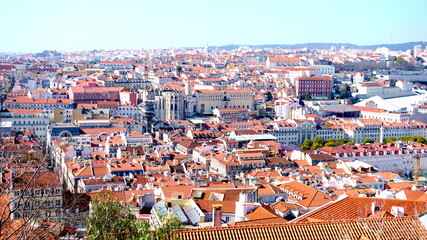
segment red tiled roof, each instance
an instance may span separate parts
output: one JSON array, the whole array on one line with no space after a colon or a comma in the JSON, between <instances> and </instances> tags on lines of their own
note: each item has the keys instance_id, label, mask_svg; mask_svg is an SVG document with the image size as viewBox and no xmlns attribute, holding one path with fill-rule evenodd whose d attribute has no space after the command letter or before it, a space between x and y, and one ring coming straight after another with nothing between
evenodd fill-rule
<instances>
[{"instance_id":1,"label":"red tiled roof","mask_svg":"<svg viewBox=\"0 0 427 240\"><path fill-rule=\"evenodd\" d=\"M299 200L294 197L298 204L300 204L306 207L306 208L310 208L319 207L334 200L331 196L316 189L308 186L304 184L297 181L291 181L293 182L289 182L279 185L279 188L285 191L293 194L301 198L301 200Z\"/></svg>"},{"instance_id":2,"label":"red tiled roof","mask_svg":"<svg viewBox=\"0 0 427 240\"><path fill-rule=\"evenodd\" d=\"M270 62L296 62L294 63L300 62L300 59L297 57L293 57L277 56L271 56L273 57L269 57Z\"/></svg>"},{"instance_id":3,"label":"red tiled roof","mask_svg":"<svg viewBox=\"0 0 427 240\"><path fill-rule=\"evenodd\" d=\"M281 224L250 225L246 226L239 225L232 227L189 228L180 230L177 235L177 239L184 240L251 240L255 239L260 240L287 239L285 240L326 240L337 239L358 240L363 239L378 240L401 239L412 240L427 239L427 231L418 218L406 217L399 218L375 219L358 219L347 221L336 221L324 222Z\"/></svg>"},{"instance_id":4,"label":"red tiled roof","mask_svg":"<svg viewBox=\"0 0 427 240\"><path fill-rule=\"evenodd\" d=\"M417 201L393 199L370 198L364 197L346 197L325 205L298 218L293 221L296 222L324 221L333 220L354 220L368 217L375 212L372 211L374 205L376 211L384 211L390 213L392 212L392 207L403 207L405 216L417 216L426 212L427 208L425 201Z\"/></svg>"}]
</instances>

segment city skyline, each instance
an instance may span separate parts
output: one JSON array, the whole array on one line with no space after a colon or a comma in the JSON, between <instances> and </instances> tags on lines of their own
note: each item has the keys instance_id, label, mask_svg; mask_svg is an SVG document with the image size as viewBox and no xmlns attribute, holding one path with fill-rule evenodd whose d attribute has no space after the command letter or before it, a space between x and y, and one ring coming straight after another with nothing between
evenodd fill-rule
<instances>
[{"instance_id":1,"label":"city skyline","mask_svg":"<svg viewBox=\"0 0 427 240\"><path fill-rule=\"evenodd\" d=\"M422 31L425 20L423 14L427 9L427 2L417 0L393 2L364 0L338 1L334 0L324 1L269 1L261 3L253 1L235 1L231 2L221 1L210 2L165 0L161 1L127 1L119 6L112 1L94 1L86 2L79 0L73 2L33 1L9 1L4 4L4 9L8 9L0 18L4 35L0 40L0 52L39 52L44 50L77 51L100 49L130 49L182 47L202 47L207 44L215 46L234 44L248 45L271 44L292 44L314 42L332 42L365 45L423 41L427 40L427 33Z\"/></svg>"}]
</instances>

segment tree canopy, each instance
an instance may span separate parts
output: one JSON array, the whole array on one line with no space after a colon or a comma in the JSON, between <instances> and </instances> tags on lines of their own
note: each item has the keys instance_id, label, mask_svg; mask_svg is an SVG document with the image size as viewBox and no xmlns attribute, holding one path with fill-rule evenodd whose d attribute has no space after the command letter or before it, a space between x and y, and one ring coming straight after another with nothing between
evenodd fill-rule
<instances>
[{"instance_id":1,"label":"tree canopy","mask_svg":"<svg viewBox=\"0 0 427 240\"><path fill-rule=\"evenodd\" d=\"M102 193L97 195L96 195L92 201L92 206L90 214L86 221L86 224L88 239L111 240L133 239L154 240L171 240L176 238L176 233L182 226L181 220L175 216L169 216L164 218L161 226L155 230L150 230L151 226L147 221L138 222L135 215L130 211L129 207L123 205L108 194Z\"/></svg>"},{"instance_id":2,"label":"tree canopy","mask_svg":"<svg viewBox=\"0 0 427 240\"><path fill-rule=\"evenodd\" d=\"M348 140L344 138L333 139L331 138L326 140L325 141L323 137L318 136L314 138L312 139L314 140L307 139L306 138L300 147L301 150L313 150L326 146L333 147L341 145L348 143Z\"/></svg>"},{"instance_id":3,"label":"tree canopy","mask_svg":"<svg viewBox=\"0 0 427 240\"><path fill-rule=\"evenodd\" d=\"M123 206L110 195L106 194L97 194L92 202L92 207L90 215L86 220L86 224L88 239L111 240L128 239L129 236L137 232L138 228L136 218L127 207Z\"/></svg>"},{"instance_id":4,"label":"tree canopy","mask_svg":"<svg viewBox=\"0 0 427 240\"><path fill-rule=\"evenodd\" d=\"M267 91L265 94L266 98L266 101L272 101L273 100L273 96L271 91Z\"/></svg>"}]
</instances>

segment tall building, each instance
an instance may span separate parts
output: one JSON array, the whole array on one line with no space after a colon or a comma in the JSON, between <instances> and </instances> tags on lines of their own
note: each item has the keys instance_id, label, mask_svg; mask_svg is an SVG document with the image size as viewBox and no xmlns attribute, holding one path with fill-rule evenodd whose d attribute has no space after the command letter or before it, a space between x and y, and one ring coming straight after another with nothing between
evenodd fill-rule
<instances>
[{"instance_id":1,"label":"tall building","mask_svg":"<svg viewBox=\"0 0 427 240\"><path fill-rule=\"evenodd\" d=\"M164 88L157 86L148 87L140 91L142 101L142 105L148 107L142 112L149 114L154 113L157 120L163 121L167 121L173 119L183 119L187 118L192 117L196 114L197 98L192 95L190 87L187 82L183 91L178 89ZM146 117L151 118L148 114Z\"/></svg>"}]
</instances>

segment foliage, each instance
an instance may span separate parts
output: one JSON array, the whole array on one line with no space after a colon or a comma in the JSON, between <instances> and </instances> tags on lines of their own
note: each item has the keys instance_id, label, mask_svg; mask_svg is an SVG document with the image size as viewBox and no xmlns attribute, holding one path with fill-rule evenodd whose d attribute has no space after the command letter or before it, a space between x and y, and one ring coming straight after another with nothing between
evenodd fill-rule
<instances>
[{"instance_id":1,"label":"foliage","mask_svg":"<svg viewBox=\"0 0 427 240\"><path fill-rule=\"evenodd\" d=\"M135 216L128 207L115 200L111 195L103 193L96 195L92 201L93 204L90 215L86 221L86 224L88 239L111 240L131 239L134 240L171 240L176 239L176 233L182 226L181 220L175 216L169 216L164 218L161 226L155 231L150 230L151 227L148 221L144 221L138 222Z\"/></svg>"},{"instance_id":2,"label":"foliage","mask_svg":"<svg viewBox=\"0 0 427 240\"><path fill-rule=\"evenodd\" d=\"M340 85L336 84L334 86L333 84L333 89L332 90L334 94L340 93L339 92L339 86Z\"/></svg>"},{"instance_id":3,"label":"foliage","mask_svg":"<svg viewBox=\"0 0 427 240\"><path fill-rule=\"evenodd\" d=\"M342 99L350 98L352 95L351 96L351 91L350 87L347 83L345 84L344 85L339 94L339 98Z\"/></svg>"},{"instance_id":4,"label":"foliage","mask_svg":"<svg viewBox=\"0 0 427 240\"><path fill-rule=\"evenodd\" d=\"M396 58L395 63L397 65L405 64L406 63L405 59L401 56L400 56Z\"/></svg>"},{"instance_id":5,"label":"foliage","mask_svg":"<svg viewBox=\"0 0 427 240\"><path fill-rule=\"evenodd\" d=\"M266 98L266 101L272 101L273 100L273 96L271 91L267 91L265 94Z\"/></svg>"},{"instance_id":6,"label":"foliage","mask_svg":"<svg viewBox=\"0 0 427 240\"><path fill-rule=\"evenodd\" d=\"M177 66L176 69L177 75L180 76L183 70L184 69L180 66Z\"/></svg>"},{"instance_id":7,"label":"foliage","mask_svg":"<svg viewBox=\"0 0 427 240\"><path fill-rule=\"evenodd\" d=\"M332 138L324 140L324 138L319 136L316 137L312 139L314 140L305 139L301 146L300 147L301 150L310 150L308 149L314 150L322 147L325 146L333 147L345 144L347 143L348 145L348 140L344 138L332 139ZM354 145L355 143L351 144Z\"/></svg>"},{"instance_id":8,"label":"foliage","mask_svg":"<svg viewBox=\"0 0 427 240\"><path fill-rule=\"evenodd\" d=\"M311 150L315 150L319 148L323 147L323 144L317 142L313 142L312 147L311 145Z\"/></svg>"},{"instance_id":9,"label":"foliage","mask_svg":"<svg viewBox=\"0 0 427 240\"><path fill-rule=\"evenodd\" d=\"M397 137L399 138L390 137L384 140L385 143L392 143L396 141L398 141L409 142L409 141L421 143L426 145L427 141L424 137L420 136L415 136L417 137L411 136L405 136L403 137Z\"/></svg>"},{"instance_id":10,"label":"foliage","mask_svg":"<svg viewBox=\"0 0 427 240\"><path fill-rule=\"evenodd\" d=\"M413 64L410 63L406 61L403 57L399 56L399 58L398 56L394 62L395 67L398 69L408 70L413 68L414 67Z\"/></svg>"},{"instance_id":11,"label":"foliage","mask_svg":"<svg viewBox=\"0 0 427 240\"><path fill-rule=\"evenodd\" d=\"M426 144L427 142L427 141L424 137L420 136L418 136L415 138L415 142L422 143L422 144Z\"/></svg>"},{"instance_id":12,"label":"foliage","mask_svg":"<svg viewBox=\"0 0 427 240\"><path fill-rule=\"evenodd\" d=\"M311 96L310 92L306 93L302 95L302 100L312 100L312 96Z\"/></svg>"},{"instance_id":13,"label":"foliage","mask_svg":"<svg viewBox=\"0 0 427 240\"><path fill-rule=\"evenodd\" d=\"M386 144L395 142L397 139L394 137L390 137L386 139L385 138L384 143L386 143Z\"/></svg>"},{"instance_id":14,"label":"foliage","mask_svg":"<svg viewBox=\"0 0 427 240\"><path fill-rule=\"evenodd\" d=\"M177 239L177 238L176 234L179 229L182 228L182 224L181 220L177 217L168 217L163 220L163 224L157 229L156 236L155 240L161 240L165 239L172 240Z\"/></svg>"},{"instance_id":15,"label":"foliage","mask_svg":"<svg viewBox=\"0 0 427 240\"><path fill-rule=\"evenodd\" d=\"M319 144L323 146L325 143L325 139L324 141L323 137L318 136L314 138L313 141L313 145L315 143Z\"/></svg>"},{"instance_id":16,"label":"foliage","mask_svg":"<svg viewBox=\"0 0 427 240\"><path fill-rule=\"evenodd\" d=\"M313 143L310 139L305 139L300 147L301 150L307 150L311 149L311 147Z\"/></svg>"},{"instance_id":17,"label":"foliage","mask_svg":"<svg viewBox=\"0 0 427 240\"><path fill-rule=\"evenodd\" d=\"M332 93L334 92L330 92L328 95L328 100L334 100L335 98L334 94Z\"/></svg>"},{"instance_id":18,"label":"foliage","mask_svg":"<svg viewBox=\"0 0 427 240\"><path fill-rule=\"evenodd\" d=\"M86 221L88 239L113 240L125 239L129 237L129 234L138 232L138 227L135 215L130 212L129 208L122 205L117 201L113 199L111 195L103 194L99 194L93 199L92 204L93 204L90 215Z\"/></svg>"},{"instance_id":19,"label":"foliage","mask_svg":"<svg viewBox=\"0 0 427 240\"><path fill-rule=\"evenodd\" d=\"M298 102L300 106L304 107L305 105L303 101L303 97L301 94L298 98Z\"/></svg>"},{"instance_id":20,"label":"foliage","mask_svg":"<svg viewBox=\"0 0 427 240\"><path fill-rule=\"evenodd\" d=\"M314 138L312 139L314 140L306 139L304 140L300 147L301 150L313 150L326 146L330 147L334 147L346 144L350 145L354 145L357 143L353 141L349 142L348 139L343 138L333 139L332 138L324 140L323 137L318 136ZM427 144L427 140L424 137L420 136L415 137L411 136L407 136L403 137L397 137L399 138L390 137L384 140L384 143L392 143L399 140L399 141L408 142L410 141L425 144ZM364 144L370 143L374 143L373 139L368 138L364 138L362 142ZM376 141L379 142L379 138L377 138Z\"/></svg>"},{"instance_id":21,"label":"foliage","mask_svg":"<svg viewBox=\"0 0 427 240\"><path fill-rule=\"evenodd\" d=\"M347 139L343 138L338 138L336 141L342 145L343 144L347 143L349 141Z\"/></svg>"}]
</instances>

